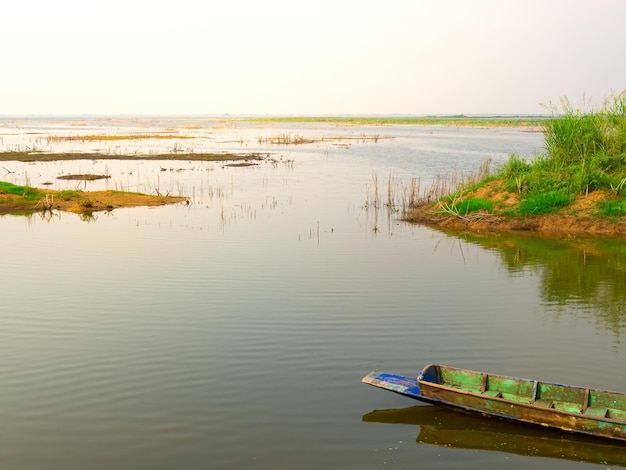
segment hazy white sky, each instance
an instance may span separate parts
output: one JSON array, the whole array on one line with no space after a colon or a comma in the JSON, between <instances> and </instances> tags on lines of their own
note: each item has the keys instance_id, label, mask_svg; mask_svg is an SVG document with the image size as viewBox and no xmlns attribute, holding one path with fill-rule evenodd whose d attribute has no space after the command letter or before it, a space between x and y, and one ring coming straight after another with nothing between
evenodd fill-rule
<instances>
[{"instance_id":1,"label":"hazy white sky","mask_svg":"<svg viewBox=\"0 0 626 470\"><path fill-rule=\"evenodd\" d=\"M610 94L626 89L625 31L626 0L320 0L301 2L290 0L149 0L74 1L70 0L23 0L9 3L2 8L0 86L0 114L212 114L216 113L319 114L540 113L540 103L558 102L565 95L575 104L585 96L599 102Z\"/></svg>"}]
</instances>

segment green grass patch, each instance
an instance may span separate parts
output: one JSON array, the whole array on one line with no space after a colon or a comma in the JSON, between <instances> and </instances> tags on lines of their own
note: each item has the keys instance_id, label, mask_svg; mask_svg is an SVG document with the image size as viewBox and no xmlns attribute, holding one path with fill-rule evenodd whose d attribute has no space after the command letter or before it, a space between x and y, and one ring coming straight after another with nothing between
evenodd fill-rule
<instances>
[{"instance_id":1,"label":"green grass patch","mask_svg":"<svg viewBox=\"0 0 626 470\"><path fill-rule=\"evenodd\" d=\"M73 190L63 190L58 193L58 197L63 200L66 201L71 200L77 198L80 193L79 191Z\"/></svg>"},{"instance_id":2,"label":"green grass patch","mask_svg":"<svg viewBox=\"0 0 626 470\"><path fill-rule=\"evenodd\" d=\"M521 200L517 210L518 215L540 215L554 213L559 209L568 205L573 201L572 197L566 190L555 190L553 191L537 193L528 196Z\"/></svg>"},{"instance_id":3,"label":"green grass patch","mask_svg":"<svg viewBox=\"0 0 626 470\"><path fill-rule=\"evenodd\" d=\"M475 191L485 186L489 183L497 179L498 179L497 175L492 175L485 177L485 178L473 183L468 183L468 184L462 191L463 193Z\"/></svg>"},{"instance_id":4,"label":"green grass patch","mask_svg":"<svg viewBox=\"0 0 626 470\"><path fill-rule=\"evenodd\" d=\"M449 206L451 210L462 215L466 215L473 212L482 211L492 211L494 206L493 202L489 200L485 199L477 198L470 198L457 202Z\"/></svg>"},{"instance_id":5,"label":"green grass patch","mask_svg":"<svg viewBox=\"0 0 626 470\"><path fill-rule=\"evenodd\" d=\"M626 199L619 199L617 200L601 201L598 205L600 215L607 217L619 217L626 216Z\"/></svg>"},{"instance_id":6,"label":"green grass patch","mask_svg":"<svg viewBox=\"0 0 626 470\"><path fill-rule=\"evenodd\" d=\"M36 199L40 194L37 190L31 187L27 186L21 186L6 182L0 182L0 193L10 194L14 195L18 195L23 197L28 200Z\"/></svg>"}]
</instances>

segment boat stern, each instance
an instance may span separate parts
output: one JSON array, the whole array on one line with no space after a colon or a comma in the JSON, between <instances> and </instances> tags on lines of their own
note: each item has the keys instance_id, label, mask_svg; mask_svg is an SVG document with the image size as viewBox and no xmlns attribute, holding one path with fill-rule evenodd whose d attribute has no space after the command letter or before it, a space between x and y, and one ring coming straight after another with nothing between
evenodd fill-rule
<instances>
[{"instance_id":1,"label":"boat stern","mask_svg":"<svg viewBox=\"0 0 626 470\"><path fill-rule=\"evenodd\" d=\"M370 373L363 378L362 382L373 386L387 390L412 398L421 399L421 392L416 378L380 372L375 370Z\"/></svg>"}]
</instances>

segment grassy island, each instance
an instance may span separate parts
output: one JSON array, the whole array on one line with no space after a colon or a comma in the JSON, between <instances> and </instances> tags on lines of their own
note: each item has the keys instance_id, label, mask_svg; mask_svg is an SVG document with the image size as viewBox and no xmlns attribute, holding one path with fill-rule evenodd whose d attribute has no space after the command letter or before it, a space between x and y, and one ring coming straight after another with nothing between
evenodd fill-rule
<instances>
[{"instance_id":1,"label":"grassy island","mask_svg":"<svg viewBox=\"0 0 626 470\"><path fill-rule=\"evenodd\" d=\"M123 207L150 206L157 206L188 201L188 198L175 196L149 195L138 193L108 190L88 192L73 190L56 191L45 189L38 189L27 186L22 186L0 181L0 215L9 213L18 214L59 210L83 214Z\"/></svg>"},{"instance_id":2,"label":"grassy island","mask_svg":"<svg viewBox=\"0 0 626 470\"><path fill-rule=\"evenodd\" d=\"M493 170L486 163L478 174L448 186L438 185L450 191L432 193L409 211L405 219L454 229L531 230L574 233L587 232L617 234L626 234L626 91L604 102L602 108L587 112L573 109L566 100L563 104L563 113L555 114L543 124L546 154L528 160L512 155L506 163Z\"/></svg>"}]
</instances>

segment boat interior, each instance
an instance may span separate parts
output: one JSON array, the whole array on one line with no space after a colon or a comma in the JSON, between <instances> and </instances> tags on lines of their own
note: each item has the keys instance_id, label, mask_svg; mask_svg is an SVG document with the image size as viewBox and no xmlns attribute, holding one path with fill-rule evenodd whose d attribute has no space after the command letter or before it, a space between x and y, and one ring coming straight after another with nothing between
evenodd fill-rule
<instances>
[{"instance_id":1,"label":"boat interior","mask_svg":"<svg viewBox=\"0 0 626 470\"><path fill-rule=\"evenodd\" d=\"M568 412L582 414L592 417L613 419L626 422L626 394L550 383L486 373L438 365L429 365L421 373L418 380L491 398L495 398Z\"/></svg>"}]
</instances>

